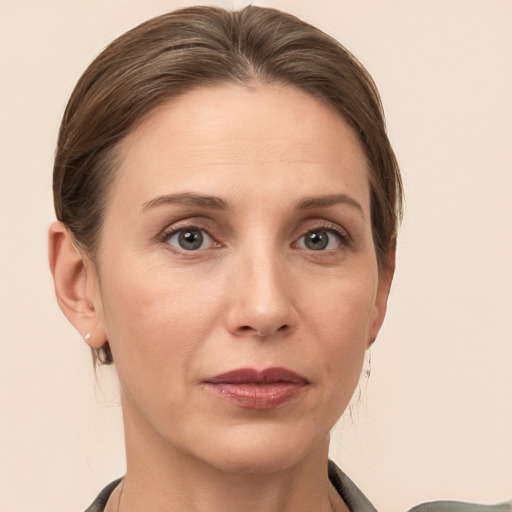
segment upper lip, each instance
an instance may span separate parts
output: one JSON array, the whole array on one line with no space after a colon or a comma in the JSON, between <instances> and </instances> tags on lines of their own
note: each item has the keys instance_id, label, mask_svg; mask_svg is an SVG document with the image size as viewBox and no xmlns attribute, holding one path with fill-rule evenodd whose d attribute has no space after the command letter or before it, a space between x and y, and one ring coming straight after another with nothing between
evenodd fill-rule
<instances>
[{"instance_id":1,"label":"upper lip","mask_svg":"<svg viewBox=\"0 0 512 512\"><path fill-rule=\"evenodd\" d=\"M232 384L246 384L250 383L265 384L280 382L284 382L302 384L308 383L307 379L300 375L288 369L280 367L275 367L262 370L258 370L250 368L242 368L229 371L206 379L205 382L213 384L229 383Z\"/></svg>"}]
</instances>

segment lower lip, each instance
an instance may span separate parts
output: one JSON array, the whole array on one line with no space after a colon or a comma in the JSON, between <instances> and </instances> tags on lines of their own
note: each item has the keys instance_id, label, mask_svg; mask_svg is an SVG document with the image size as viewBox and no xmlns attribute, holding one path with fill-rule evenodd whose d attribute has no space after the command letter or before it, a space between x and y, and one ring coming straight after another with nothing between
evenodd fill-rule
<instances>
[{"instance_id":1,"label":"lower lip","mask_svg":"<svg viewBox=\"0 0 512 512\"><path fill-rule=\"evenodd\" d=\"M250 409L274 409L298 397L305 386L305 383L289 382L284 381L282 382L258 383L207 383L206 386L211 392L220 398L237 406Z\"/></svg>"}]
</instances>

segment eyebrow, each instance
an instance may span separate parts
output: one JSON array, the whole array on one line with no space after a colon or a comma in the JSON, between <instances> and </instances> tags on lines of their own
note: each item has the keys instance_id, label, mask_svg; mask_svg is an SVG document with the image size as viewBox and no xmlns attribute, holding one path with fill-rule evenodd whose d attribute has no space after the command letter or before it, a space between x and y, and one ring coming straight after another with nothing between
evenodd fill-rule
<instances>
[{"instance_id":1,"label":"eyebrow","mask_svg":"<svg viewBox=\"0 0 512 512\"><path fill-rule=\"evenodd\" d=\"M215 210L224 211L231 210L228 202L221 198L215 196L211 196L193 193L180 193L176 194L170 194L159 196L143 204L142 212L155 208L162 205L173 204L188 206L193 206ZM364 219L364 214L363 209L358 202L346 194L334 194L302 198L298 203L296 209L299 210L308 210L324 208L328 208L340 204L345 204L357 210Z\"/></svg>"},{"instance_id":2,"label":"eyebrow","mask_svg":"<svg viewBox=\"0 0 512 512\"><path fill-rule=\"evenodd\" d=\"M344 204L356 209L364 219L364 214L362 206L354 199L346 194L340 193L341 194L336 194L313 197L306 197L299 202L297 208L299 210L308 210L313 209L326 208L340 204Z\"/></svg>"},{"instance_id":3,"label":"eyebrow","mask_svg":"<svg viewBox=\"0 0 512 512\"><path fill-rule=\"evenodd\" d=\"M191 193L180 193L178 194L170 194L159 196L143 204L142 211L143 212L162 205L170 204L174 204L188 206L193 206L215 210L220 210L224 211L229 210L229 204L224 200L217 197Z\"/></svg>"}]
</instances>

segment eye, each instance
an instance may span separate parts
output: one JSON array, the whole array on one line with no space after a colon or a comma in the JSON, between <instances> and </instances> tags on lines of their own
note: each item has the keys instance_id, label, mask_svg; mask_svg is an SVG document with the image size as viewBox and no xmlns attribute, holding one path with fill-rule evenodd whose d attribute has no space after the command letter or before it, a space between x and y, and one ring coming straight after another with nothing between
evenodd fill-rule
<instances>
[{"instance_id":1,"label":"eye","mask_svg":"<svg viewBox=\"0 0 512 512\"><path fill-rule=\"evenodd\" d=\"M342 242L341 235L331 230L323 229L314 229L309 231L298 240L298 247L316 251L332 250L338 248Z\"/></svg>"},{"instance_id":2,"label":"eye","mask_svg":"<svg viewBox=\"0 0 512 512\"><path fill-rule=\"evenodd\" d=\"M196 251L210 248L213 244L213 239L203 230L196 228L183 228L170 233L167 237L167 243L178 249L188 251Z\"/></svg>"}]
</instances>

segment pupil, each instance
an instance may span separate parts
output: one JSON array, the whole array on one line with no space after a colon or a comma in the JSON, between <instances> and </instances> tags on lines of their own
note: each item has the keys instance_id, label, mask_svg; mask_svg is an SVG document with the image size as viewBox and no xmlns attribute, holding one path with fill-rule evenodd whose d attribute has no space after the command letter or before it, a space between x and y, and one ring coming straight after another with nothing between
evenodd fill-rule
<instances>
[{"instance_id":1,"label":"pupil","mask_svg":"<svg viewBox=\"0 0 512 512\"><path fill-rule=\"evenodd\" d=\"M326 231L315 231L309 233L306 239L306 245L309 249L316 250L321 250L327 247L329 239L328 235Z\"/></svg>"},{"instance_id":2,"label":"pupil","mask_svg":"<svg viewBox=\"0 0 512 512\"><path fill-rule=\"evenodd\" d=\"M197 249L202 245L203 239L203 234L199 231L185 231L180 234L179 239L180 246L184 249L188 250L192 250Z\"/></svg>"}]
</instances>

